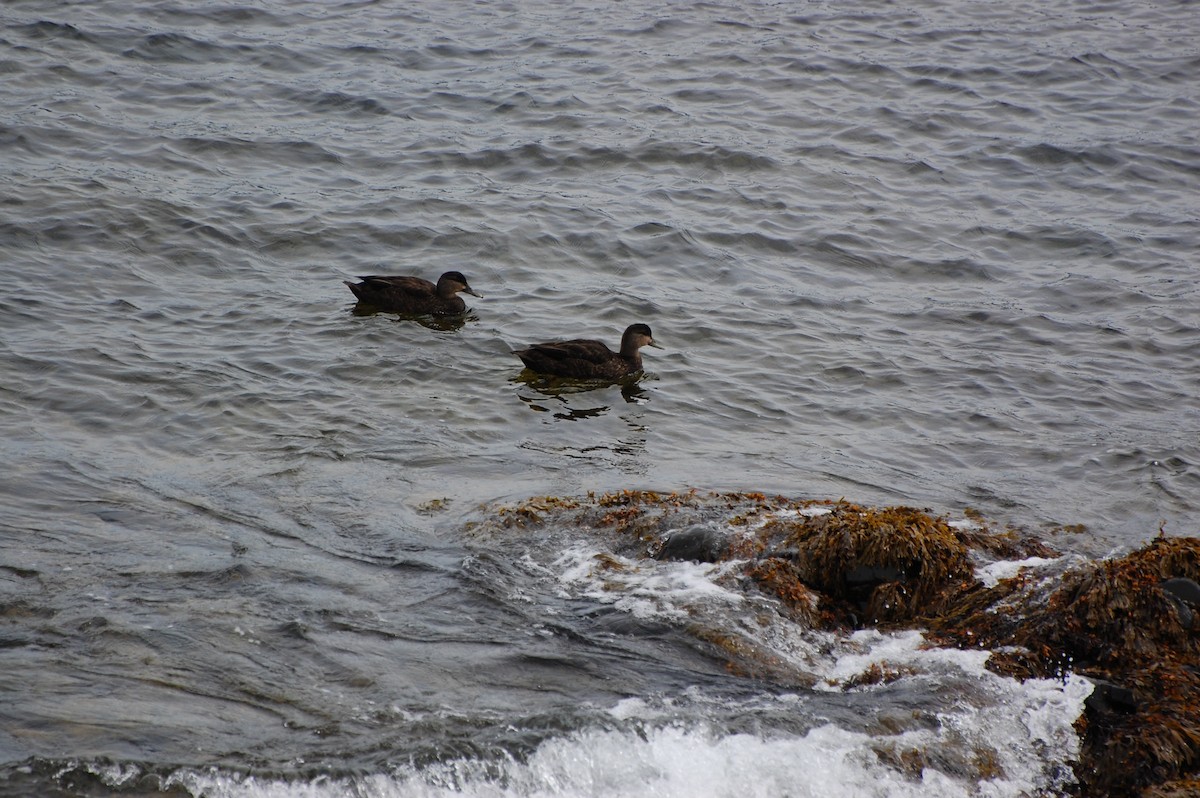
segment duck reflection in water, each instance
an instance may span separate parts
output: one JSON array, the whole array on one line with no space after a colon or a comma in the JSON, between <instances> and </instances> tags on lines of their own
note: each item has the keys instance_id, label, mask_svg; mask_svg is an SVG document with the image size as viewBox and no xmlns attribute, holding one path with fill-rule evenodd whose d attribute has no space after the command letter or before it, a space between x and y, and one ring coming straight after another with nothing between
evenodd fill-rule
<instances>
[{"instance_id":1,"label":"duck reflection in water","mask_svg":"<svg viewBox=\"0 0 1200 798\"><path fill-rule=\"evenodd\" d=\"M402 313L396 314L393 320L399 323L414 322L428 329L443 332L455 332L462 329L468 321L478 321L478 316L469 312L463 314L453 315L406 314ZM372 316L384 313L394 313L360 302L351 309L351 313L355 316Z\"/></svg>"},{"instance_id":2,"label":"duck reflection in water","mask_svg":"<svg viewBox=\"0 0 1200 798\"><path fill-rule=\"evenodd\" d=\"M519 398L533 411L551 413L556 420L578 420L601 416L612 408L606 404L587 407L572 407L574 397L585 392L612 385L611 381L584 381L538 375L526 371L512 381L524 384L538 393L538 397L518 394ZM632 377L619 381L622 398L629 404L642 404L649 400L649 395Z\"/></svg>"}]
</instances>

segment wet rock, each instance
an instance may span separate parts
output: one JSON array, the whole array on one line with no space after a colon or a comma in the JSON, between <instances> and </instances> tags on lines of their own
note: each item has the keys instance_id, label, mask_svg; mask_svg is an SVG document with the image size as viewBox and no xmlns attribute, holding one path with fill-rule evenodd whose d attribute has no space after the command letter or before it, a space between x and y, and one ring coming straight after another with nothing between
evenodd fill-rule
<instances>
[{"instance_id":1,"label":"wet rock","mask_svg":"<svg viewBox=\"0 0 1200 798\"><path fill-rule=\"evenodd\" d=\"M1200 628L1200 596L1200 583L1190 579L1176 577L1160 582L1160 587L1175 606L1181 625L1185 629L1192 630Z\"/></svg>"},{"instance_id":2,"label":"wet rock","mask_svg":"<svg viewBox=\"0 0 1200 798\"><path fill-rule=\"evenodd\" d=\"M1044 544L1031 543L1010 531L994 535L985 526L963 531L921 510L903 507L867 508L844 502L811 502L743 493L682 494L624 491L578 499L539 498L498 512L504 527L522 529L549 521L612 537L614 547L635 557L744 562L745 586L776 598L779 611L801 623L829 630L874 623L890 629L919 628L936 644L991 650L989 669L1013 678L1063 678L1068 672L1086 676L1097 685L1078 724L1081 740L1080 760L1075 769L1077 794L1100 798L1195 795L1200 776L1200 543L1200 538L1157 538L1124 557L1074 568L1048 581L1035 574L1019 575L989 587L975 579L971 553L985 553L990 559L1055 556ZM787 680L787 670L730 630L707 629L693 633L727 658L729 671L757 678Z\"/></svg>"},{"instance_id":3,"label":"wet rock","mask_svg":"<svg viewBox=\"0 0 1200 798\"><path fill-rule=\"evenodd\" d=\"M694 561L708 563L718 562L725 557L729 549L729 534L725 531L708 525L695 525L688 528L670 532L659 539L656 546L652 546L650 553L656 559L665 560Z\"/></svg>"},{"instance_id":4,"label":"wet rock","mask_svg":"<svg viewBox=\"0 0 1200 798\"><path fill-rule=\"evenodd\" d=\"M1170 595L1179 600L1194 607L1200 608L1200 584L1191 579L1175 577L1165 580L1159 584L1161 588Z\"/></svg>"},{"instance_id":5,"label":"wet rock","mask_svg":"<svg viewBox=\"0 0 1200 798\"><path fill-rule=\"evenodd\" d=\"M1025 677L1054 678L1069 670L1096 681L1096 692L1088 701L1082 730L1081 760L1076 772L1084 796L1137 796L1153 785L1194 777L1200 770L1200 675L1194 665L1200 661L1200 637L1178 624L1179 608L1191 609L1179 594L1190 596L1193 579L1200 575L1200 539L1158 537L1140 549L1118 559L1092 564L1064 574L1048 598L1037 590L1011 591L1003 599L1004 613L988 612L985 605L963 603L961 614L950 608L936 623L963 647L986 647L997 650L989 664ZM1000 651L1022 651L1017 664L1014 656Z\"/></svg>"},{"instance_id":6,"label":"wet rock","mask_svg":"<svg viewBox=\"0 0 1200 798\"><path fill-rule=\"evenodd\" d=\"M1096 680L1093 692L1084 702L1086 711L1093 717L1105 714L1129 714L1135 712L1139 707L1139 703L1134 692L1128 688L1108 682Z\"/></svg>"},{"instance_id":7,"label":"wet rock","mask_svg":"<svg viewBox=\"0 0 1200 798\"><path fill-rule=\"evenodd\" d=\"M869 623L909 621L933 605L940 593L970 579L973 573L967 548L945 521L920 510L902 507L873 509L838 503L827 514L809 518L795 524L791 538L798 551L797 560L803 581L811 587L852 603Z\"/></svg>"},{"instance_id":8,"label":"wet rock","mask_svg":"<svg viewBox=\"0 0 1200 798\"><path fill-rule=\"evenodd\" d=\"M1197 628L1197 617L1195 612L1192 607L1181 602L1176 602L1176 611L1179 617L1181 626L1185 629L1191 630Z\"/></svg>"},{"instance_id":9,"label":"wet rock","mask_svg":"<svg viewBox=\"0 0 1200 798\"><path fill-rule=\"evenodd\" d=\"M873 587L888 582L904 581L905 575L903 571L892 566L877 567L861 565L846 571L844 576L847 586L854 590L865 586Z\"/></svg>"}]
</instances>

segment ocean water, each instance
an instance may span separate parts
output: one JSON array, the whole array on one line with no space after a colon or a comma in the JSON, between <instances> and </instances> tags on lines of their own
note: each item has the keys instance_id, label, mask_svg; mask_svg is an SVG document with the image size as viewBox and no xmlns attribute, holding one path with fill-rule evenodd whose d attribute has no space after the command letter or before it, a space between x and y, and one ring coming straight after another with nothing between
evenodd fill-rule
<instances>
[{"instance_id":1,"label":"ocean water","mask_svg":"<svg viewBox=\"0 0 1200 798\"><path fill-rule=\"evenodd\" d=\"M0 8L0 666L0 793L15 795L366 796L927 796L1052 794L1068 785L1084 678L1017 684L986 672L980 654L926 649L920 634L830 636L789 623L713 564L624 562L599 532L545 527L512 532L487 525L498 505L528 497L621 489L754 491L924 507L959 520L967 509L1046 538L1072 562L1129 549L1157 534L1197 534L1200 520L1200 139L1200 16L1180 2L698 3L89 2L7 0ZM555 392L523 379L513 348L566 336L616 340L631 322L648 322L664 349L645 350L646 374L633 386ZM482 295L455 325L357 313L342 280L366 273L436 275L460 269ZM753 638L785 664L769 679L734 675L696 638L696 627ZM855 675L882 661L909 674L887 685L855 687Z\"/></svg>"}]
</instances>

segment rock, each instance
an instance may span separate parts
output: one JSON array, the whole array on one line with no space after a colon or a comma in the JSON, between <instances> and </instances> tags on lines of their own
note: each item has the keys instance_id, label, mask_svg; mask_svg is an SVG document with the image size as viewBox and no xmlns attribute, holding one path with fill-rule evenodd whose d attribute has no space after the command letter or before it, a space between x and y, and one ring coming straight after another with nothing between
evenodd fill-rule
<instances>
[{"instance_id":1,"label":"rock","mask_svg":"<svg viewBox=\"0 0 1200 798\"><path fill-rule=\"evenodd\" d=\"M729 546L729 535L724 531L710 526L696 525L685 529L672 531L660 538L657 547L652 547L651 552L655 559L664 560L693 561L710 563L719 561L726 556Z\"/></svg>"},{"instance_id":2,"label":"rock","mask_svg":"<svg viewBox=\"0 0 1200 798\"><path fill-rule=\"evenodd\" d=\"M1085 707L1089 715L1102 714L1130 714L1136 712L1139 707L1139 703L1133 690L1110 682L1096 680L1093 692L1085 701Z\"/></svg>"},{"instance_id":3,"label":"rock","mask_svg":"<svg viewBox=\"0 0 1200 798\"><path fill-rule=\"evenodd\" d=\"M1160 583L1160 587L1172 598L1190 605L1194 608L1200 609L1200 584L1193 580L1185 578L1171 578Z\"/></svg>"},{"instance_id":4,"label":"rock","mask_svg":"<svg viewBox=\"0 0 1200 798\"><path fill-rule=\"evenodd\" d=\"M1180 622L1184 629L1196 629L1198 625L1197 613L1200 609L1200 584L1190 579L1184 578L1172 578L1161 582L1159 586L1175 606Z\"/></svg>"}]
</instances>

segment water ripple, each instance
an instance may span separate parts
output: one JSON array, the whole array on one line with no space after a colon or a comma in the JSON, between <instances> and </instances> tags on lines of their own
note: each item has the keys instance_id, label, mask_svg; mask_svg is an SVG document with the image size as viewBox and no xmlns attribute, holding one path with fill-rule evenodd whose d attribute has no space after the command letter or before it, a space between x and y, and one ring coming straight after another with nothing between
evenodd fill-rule
<instances>
[{"instance_id":1,"label":"water ripple","mask_svg":"<svg viewBox=\"0 0 1200 798\"><path fill-rule=\"evenodd\" d=\"M1016 526L1084 525L1088 532L1058 542L1093 555L1196 527L1200 491L1195 256L1200 247L1195 35L1168 7L1145 3L910 7L636 6L614 16L594 6L446 7L268 2L245 6L7 3L0 33L2 85L0 368L5 562L0 571L10 681L20 674L17 726L38 731L0 741L16 757L73 755L88 761L286 765L301 751L379 770L396 749L437 760L451 750L530 745L628 695L729 678L671 632L607 615L593 602L537 592L521 550L463 542L477 507L496 498L631 488L723 487L979 511ZM648 322L664 348L644 351L647 374L634 385L559 392L524 379L513 349L537 341L587 336L614 345L631 322ZM481 294L454 324L356 312L342 279L373 273L436 275L461 270ZM574 542L557 529L547 546Z\"/></svg>"}]
</instances>

